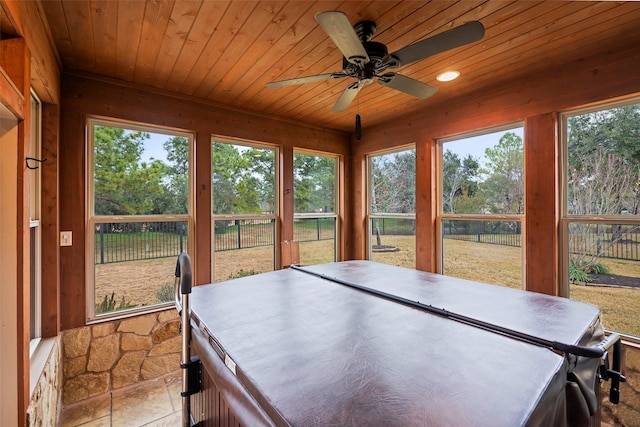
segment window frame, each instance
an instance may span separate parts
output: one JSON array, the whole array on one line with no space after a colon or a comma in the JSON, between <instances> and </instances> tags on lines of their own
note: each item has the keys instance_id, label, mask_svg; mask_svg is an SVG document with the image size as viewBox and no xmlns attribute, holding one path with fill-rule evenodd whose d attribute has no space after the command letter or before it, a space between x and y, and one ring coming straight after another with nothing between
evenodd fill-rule
<instances>
[{"instance_id":1,"label":"window frame","mask_svg":"<svg viewBox=\"0 0 640 427\"><path fill-rule=\"evenodd\" d=\"M194 215L194 196L195 174L194 152L195 134L186 130L101 116L86 116L86 207L85 256L86 324L91 324L165 310L173 305L173 301L129 308L105 313L95 314L95 250L94 229L96 224L108 222L113 223L172 222L187 222L188 236L193 236L195 232ZM104 126L165 135L169 137L183 137L187 139L189 144L188 153L188 214L144 215L95 215L94 165L94 132L95 126ZM195 239L189 237L186 252L193 253Z\"/></svg>"},{"instance_id":2,"label":"window frame","mask_svg":"<svg viewBox=\"0 0 640 427\"><path fill-rule=\"evenodd\" d=\"M632 225L640 226L640 216L624 215L577 215L568 213L568 163L569 159L568 144L568 120L572 117L636 104L640 104L640 96L634 96L613 101L598 103L587 107L569 110L560 113L559 128L559 156L557 176L560 181L558 187L560 189L558 205L560 206L559 235L560 263L558 267L559 285L559 295L570 299L569 262L569 228L571 223L579 223L601 225ZM633 336L619 331L614 331L621 335L630 342L640 345L640 337Z\"/></svg>"},{"instance_id":3,"label":"window frame","mask_svg":"<svg viewBox=\"0 0 640 427\"><path fill-rule=\"evenodd\" d=\"M30 235L33 231L33 240L30 244L31 257L31 281L33 285L31 290L30 329L34 336L30 338L30 356L34 354L42 337L42 279L41 275L42 265L41 210L41 201L42 193L40 164L35 164L29 173L30 183L29 199L30 208L29 212L30 226ZM31 158L41 159L42 137L42 103L32 88L30 99L31 114L30 119L30 137L29 154Z\"/></svg>"},{"instance_id":4,"label":"window frame","mask_svg":"<svg viewBox=\"0 0 640 427\"><path fill-rule=\"evenodd\" d=\"M211 151L211 181L214 174L213 165L214 143L220 143L251 148L272 150L274 154L274 212L267 214L214 214L214 202L213 193L215 190L212 180L210 183L211 187L211 202L209 210L211 214L210 222L211 230L211 271L210 271L212 282L216 282L215 277L216 252L215 221L222 221L249 220L270 220L274 223L273 230L273 271L277 268L279 253L278 237L281 233L280 216L280 155L281 151L279 146L271 144L211 135L210 139Z\"/></svg>"},{"instance_id":5,"label":"window frame","mask_svg":"<svg viewBox=\"0 0 640 427\"><path fill-rule=\"evenodd\" d=\"M435 226L436 238L436 273L444 275L444 256L443 239L444 221L448 221L514 222L520 223L521 235L520 255L522 272L521 283L521 290L526 288L525 279L526 275L525 246L524 248L525 235L526 191L523 194L523 213L495 214L444 213L443 190L443 160L445 143L486 135L491 133L504 132L517 128L523 128L523 183L526 190L526 172L525 167L526 162L524 144L526 144L526 131L524 121L517 121L497 126L437 139L436 144L436 222Z\"/></svg>"},{"instance_id":6,"label":"window frame","mask_svg":"<svg viewBox=\"0 0 640 427\"><path fill-rule=\"evenodd\" d=\"M372 232L374 219L412 219L415 225L416 217L416 208L414 204L414 213L374 213L372 203L372 175L371 158L388 155L397 154L413 150L417 154L417 143L411 143L383 150L373 152L366 154L366 216L367 230L366 234L367 254L367 259L371 260L373 255ZM414 177L414 184L417 192L417 173ZM413 267L415 270L417 261L414 256L414 263ZM416 159L416 169L417 167L417 157Z\"/></svg>"},{"instance_id":7,"label":"window frame","mask_svg":"<svg viewBox=\"0 0 640 427\"><path fill-rule=\"evenodd\" d=\"M310 156L330 158L335 161L334 168L334 207L333 212L312 213L312 212L299 213L295 212L295 205L294 203L293 220L300 219L313 219L334 218L334 263L339 257L338 251L340 246L338 240L340 235L340 226L339 222L340 212L340 174L339 176L341 156L334 153L330 153L294 148L293 153L294 166L292 172L295 172L295 158L296 154Z\"/></svg>"}]
</instances>

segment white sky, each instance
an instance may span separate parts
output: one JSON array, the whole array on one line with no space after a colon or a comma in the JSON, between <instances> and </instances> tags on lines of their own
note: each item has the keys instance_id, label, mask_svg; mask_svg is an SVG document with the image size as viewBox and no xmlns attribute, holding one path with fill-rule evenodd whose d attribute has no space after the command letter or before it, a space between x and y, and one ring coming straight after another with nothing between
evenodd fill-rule
<instances>
[{"instance_id":1,"label":"white sky","mask_svg":"<svg viewBox=\"0 0 640 427\"><path fill-rule=\"evenodd\" d=\"M443 152L448 150L459 155L457 156L462 160L469 154L473 157L480 160L480 164L484 164L485 155L484 157L485 149L496 145L504 134L508 132L512 132L521 137L524 141L523 127L517 127L511 129L503 130L482 135L465 138L460 139L443 143Z\"/></svg>"}]
</instances>

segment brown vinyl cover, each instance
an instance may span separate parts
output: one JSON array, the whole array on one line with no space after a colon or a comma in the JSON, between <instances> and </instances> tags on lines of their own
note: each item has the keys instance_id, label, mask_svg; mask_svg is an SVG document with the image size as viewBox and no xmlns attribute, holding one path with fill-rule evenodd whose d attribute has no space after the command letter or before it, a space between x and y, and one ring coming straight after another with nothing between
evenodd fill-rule
<instances>
[{"instance_id":1,"label":"brown vinyl cover","mask_svg":"<svg viewBox=\"0 0 640 427\"><path fill-rule=\"evenodd\" d=\"M200 339L197 351L210 353L235 371L234 381L227 381L229 394L252 396L239 404L239 410L257 404L276 425L310 426L567 426L567 412L573 411L566 400L567 373L572 370L590 386L595 386L595 371L599 360L571 357L509 337L393 302L291 269L193 288L192 319ZM567 299L526 292L366 261L349 261L313 266L308 269L548 340L570 344L593 345L604 337L597 308Z\"/></svg>"}]
</instances>

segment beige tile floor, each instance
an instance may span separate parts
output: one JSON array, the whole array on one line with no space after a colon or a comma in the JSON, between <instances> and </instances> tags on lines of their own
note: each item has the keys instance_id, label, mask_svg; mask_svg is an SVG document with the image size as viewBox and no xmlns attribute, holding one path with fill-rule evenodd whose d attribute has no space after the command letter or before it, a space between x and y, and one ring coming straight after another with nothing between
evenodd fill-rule
<instances>
[{"instance_id":1,"label":"beige tile floor","mask_svg":"<svg viewBox=\"0 0 640 427\"><path fill-rule=\"evenodd\" d=\"M61 427L119 427L123 426L132 427L160 427L179 426L181 422L181 400L180 393L181 389L180 372L160 378L147 381L81 402L63 407L60 422Z\"/></svg>"}]
</instances>

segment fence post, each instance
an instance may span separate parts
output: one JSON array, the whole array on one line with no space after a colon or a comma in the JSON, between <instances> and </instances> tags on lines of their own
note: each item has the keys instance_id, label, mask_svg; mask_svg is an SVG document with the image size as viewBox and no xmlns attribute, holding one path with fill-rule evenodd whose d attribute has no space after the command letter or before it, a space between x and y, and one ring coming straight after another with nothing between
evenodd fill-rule
<instances>
[{"instance_id":1,"label":"fence post","mask_svg":"<svg viewBox=\"0 0 640 427\"><path fill-rule=\"evenodd\" d=\"M317 240L320 240L320 218L316 218L317 226Z\"/></svg>"},{"instance_id":2,"label":"fence post","mask_svg":"<svg viewBox=\"0 0 640 427\"><path fill-rule=\"evenodd\" d=\"M238 249L241 249L241 237L240 224L240 220L235 220L235 224L237 228L237 245Z\"/></svg>"},{"instance_id":3,"label":"fence post","mask_svg":"<svg viewBox=\"0 0 640 427\"><path fill-rule=\"evenodd\" d=\"M103 225L105 224L99 224L100 230L100 264L104 264L104 236Z\"/></svg>"},{"instance_id":4,"label":"fence post","mask_svg":"<svg viewBox=\"0 0 640 427\"><path fill-rule=\"evenodd\" d=\"M179 225L179 250L180 250L179 254L183 253L183 225L181 222Z\"/></svg>"}]
</instances>

